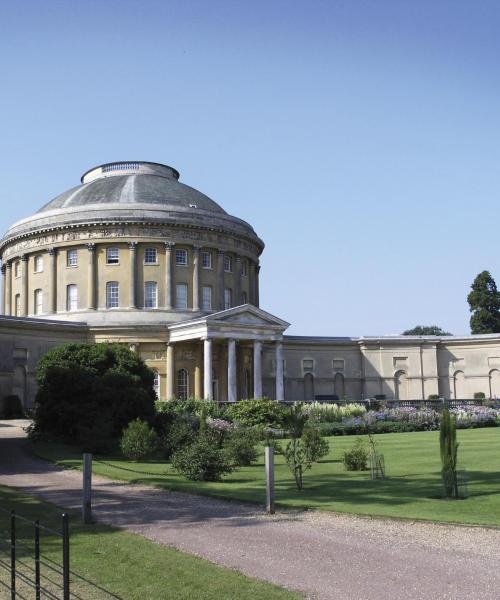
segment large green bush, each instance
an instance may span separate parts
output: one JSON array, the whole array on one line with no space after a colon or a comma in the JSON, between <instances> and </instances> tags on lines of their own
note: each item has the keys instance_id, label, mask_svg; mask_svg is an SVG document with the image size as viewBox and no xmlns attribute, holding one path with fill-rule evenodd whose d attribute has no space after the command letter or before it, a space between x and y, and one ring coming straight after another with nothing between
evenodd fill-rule
<instances>
[{"instance_id":1,"label":"large green bush","mask_svg":"<svg viewBox=\"0 0 500 600\"><path fill-rule=\"evenodd\" d=\"M257 443L257 438L254 431L246 429L233 429L226 437L223 443L223 445L232 463L237 466L248 466L257 460L258 456Z\"/></svg>"},{"instance_id":2,"label":"large green bush","mask_svg":"<svg viewBox=\"0 0 500 600\"><path fill-rule=\"evenodd\" d=\"M37 371L38 390L32 432L36 436L71 443L82 443L82 432L95 430L97 422L109 423L109 438L116 440L129 422L137 418L149 421L153 418L155 393L153 387L153 373L137 355L124 346L116 344L76 344L72 343L50 350L40 361Z\"/></svg>"},{"instance_id":3,"label":"large green bush","mask_svg":"<svg viewBox=\"0 0 500 600\"><path fill-rule=\"evenodd\" d=\"M226 413L228 418L246 427L260 426L280 428L282 426L284 418L287 413L287 409L282 403L264 398L265 399L243 400L229 406Z\"/></svg>"},{"instance_id":4,"label":"large green bush","mask_svg":"<svg viewBox=\"0 0 500 600\"><path fill-rule=\"evenodd\" d=\"M147 422L137 419L130 422L123 432L120 442L120 448L124 456L130 460L139 461L149 457L153 455L158 445L158 437L155 431L151 428Z\"/></svg>"},{"instance_id":5,"label":"large green bush","mask_svg":"<svg viewBox=\"0 0 500 600\"><path fill-rule=\"evenodd\" d=\"M229 457L226 451L217 447L207 438L199 435L195 442L179 450L173 454L171 462L173 468L188 479L196 481L220 481L223 475L233 471L233 466Z\"/></svg>"},{"instance_id":6,"label":"large green bush","mask_svg":"<svg viewBox=\"0 0 500 600\"><path fill-rule=\"evenodd\" d=\"M360 471L368 469L368 450L366 445L361 438L357 438L353 447L349 450L343 452L343 463L347 471Z\"/></svg>"}]
</instances>

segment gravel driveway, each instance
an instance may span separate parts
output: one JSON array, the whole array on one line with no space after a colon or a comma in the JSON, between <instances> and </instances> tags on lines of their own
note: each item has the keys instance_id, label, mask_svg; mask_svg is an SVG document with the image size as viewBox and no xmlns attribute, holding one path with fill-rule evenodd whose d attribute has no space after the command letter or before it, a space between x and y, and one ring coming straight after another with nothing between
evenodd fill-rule
<instances>
[{"instance_id":1,"label":"gravel driveway","mask_svg":"<svg viewBox=\"0 0 500 600\"><path fill-rule=\"evenodd\" d=\"M94 476L94 515L99 521L130 530L162 544L169 545L254 577L267 580L287 588L303 592L307 598L349 600L461 600L492 600L500 598L500 531L478 527L465 527L369 518L318 512L292 511L266 517L254 506L122 483ZM79 508L82 473L57 468L30 455L26 450L22 421L0 421L0 482L64 507Z\"/></svg>"}]
</instances>

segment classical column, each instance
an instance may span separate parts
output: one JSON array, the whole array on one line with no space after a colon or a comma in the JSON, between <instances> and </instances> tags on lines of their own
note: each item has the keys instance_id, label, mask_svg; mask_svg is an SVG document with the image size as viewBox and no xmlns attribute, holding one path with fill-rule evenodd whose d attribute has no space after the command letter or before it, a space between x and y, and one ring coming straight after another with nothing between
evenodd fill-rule
<instances>
[{"instance_id":1,"label":"classical column","mask_svg":"<svg viewBox=\"0 0 500 600\"><path fill-rule=\"evenodd\" d=\"M49 248L48 252L49 252L50 261L49 270L49 293L48 310L49 314L53 314L57 312L57 248Z\"/></svg>"},{"instance_id":2,"label":"classical column","mask_svg":"<svg viewBox=\"0 0 500 600\"><path fill-rule=\"evenodd\" d=\"M235 297L233 300L233 306L240 306L242 303L242 285L241 287L242 279L242 262L240 256L236 256L235 261L235 285L234 287Z\"/></svg>"},{"instance_id":3,"label":"classical column","mask_svg":"<svg viewBox=\"0 0 500 600\"><path fill-rule=\"evenodd\" d=\"M22 266L21 285L22 293L21 316L27 316L28 314L29 293L28 282L28 255L21 255Z\"/></svg>"},{"instance_id":4,"label":"classical column","mask_svg":"<svg viewBox=\"0 0 500 600\"><path fill-rule=\"evenodd\" d=\"M2 315L5 315L5 308L6 286L6 265L2 264L1 270L2 276L2 291L1 308L0 310Z\"/></svg>"},{"instance_id":5,"label":"classical column","mask_svg":"<svg viewBox=\"0 0 500 600\"><path fill-rule=\"evenodd\" d=\"M193 300L192 304L193 306L193 311L200 311L200 300L199 277L199 264L200 248L197 246L193 246L193 276L192 280Z\"/></svg>"},{"instance_id":6,"label":"classical column","mask_svg":"<svg viewBox=\"0 0 500 600\"><path fill-rule=\"evenodd\" d=\"M5 290L5 314L10 316L12 313L12 264L9 260L5 265L6 269Z\"/></svg>"},{"instance_id":7,"label":"classical column","mask_svg":"<svg viewBox=\"0 0 500 600\"><path fill-rule=\"evenodd\" d=\"M276 401L284 401L284 369L283 344L281 341L277 341L276 344Z\"/></svg>"},{"instance_id":8,"label":"classical column","mask_svg":"<svg viewBox=\"0 0 500 600\"><path fill-rule=\"evenodd\" d=\"M194 391L195 398L199 399L203 398L203 393L202 370L202 365L203 355L201 350L201 346L199 343L195 354L196 358L195 370L194 377L195 390Z\"/></svg>"},{"instance_id":9,"label":"classical column","mask_svg":"<svg viewBox=\"0 0 500 600\"><path fill-rule=\"evenodd\" d=\"M262 398L262 342L256 339L254 342L254 395L253 393L254 398Z\"/></svg>"},{"instance_id":10,"label":"classical column","mask_svg":"<svg viewBox=\"0 0 500 600\"><path fill-rule=\"evenodd\" d=\"M171 310L173 306L172 299L173 286L172 277L172 250L175 244L172 242L165 242L165 310Z\"/></svg>"},{"instance_id":11,"label":"classical column","mask_svg":"<svg viewBox=\"0 0 500 600\"><path fill-rule=\"evenodd\" d=\"M224 310L225 305L224 298L225 283L224 278L225 280L224 273L224 251L219 250L218 255L218 264L217 268L218 288L218 304L219 310Z\"/></svg>"},{"instance_id":12,"label":"classical column","mask_svg":"<svg viewBox=\"0 0 500 600\"><path fill-rule=\"evenodd\" d=\"M237 402L237 377L236 375L237 371L236 348L236 341L233 339L229 339L228 342L228 402Z\"/></svg>"},{"instance_id":13,"label":"classical column","mask_svg":"<svg viewBox=\"0 0 500 600\"><path fill-rule=\"evenodd\" d=\"M88 305L88 309L94 310L97 308L96 299L96 244L92 243L87 244L89 262L88 265L88 279L87 292L88 298L87 303Z\"/></svg>"},{"instance_id":14,"label":"classical column","mask_svg":"<svg viewBox=\"0 0 500 600\"><path fill-rule=\"evenodd\" d=\"M166 369L167 385L167 400L175 398L174 381L174 345L171 343L167 343Z\"/></svg>"},{"instance_id":15,"label":"classical column","mask_svg":"<svg viewBox=\"0 0 500 600\"><path fill-rule=\"evenodd\" d=\"M136 290L137 270L137 242L130 242L128 246L130 250L130 279L129 302L129 308L133 309L137 308L137 294Z\"/></svg>"},{"instance_id":16,"label":"classical column","mask_svg":"<svg viewBox=\"0 0 500 600\"><path fill-rule=\"evenodd\" d=\"M255 264L253 261L249 263L249 281L248 285L249 291L249 298L248 300L251 305L256 305L255 291L255 283L256 271Z\"/></svg>"},{"instance_id":17,"label":"classical column","mask_svg":"<svg viewBox=\"0 0 500 600\"><path fill-rule=\"evenodd\" d=\"M212 381L212 340L209 338L204 339L204 340L204 364L203 368L204 372L204 398L207 400L213 400Z\"/></svg>"},{"instance_id":18,"label":"classical column","mask_svg":"<svg viewBox=\"0 0 500 600\"><path fill-rule=\"evenodd\" d=\"M259 307L260 300L259 295L260 297L259 286L259 282L260 266L257 264L255 267L255 300L254 302L255 306Z\"/></svg>"}]
</instances>

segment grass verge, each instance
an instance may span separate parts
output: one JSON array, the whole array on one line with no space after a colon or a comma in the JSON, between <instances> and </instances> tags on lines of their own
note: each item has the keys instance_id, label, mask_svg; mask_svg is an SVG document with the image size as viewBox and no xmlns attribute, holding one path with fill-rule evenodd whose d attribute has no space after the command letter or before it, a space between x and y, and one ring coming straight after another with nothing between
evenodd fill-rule
<instances>
[{"instance_id":1,"label":"grass verge","mask_svg":"<svg viewBox=\"0 0 500 600\"><path fill-rule=\"evenodd\" d=\"M102 525L84 526L79 520L79 516L70 512L71 556L71 569L98 584L101 589L92 588L73 577L72 591L85 600L119 598L126 600L214 600L229 599L292 600L303 597L268 583L252 579L241 574L168 547L156 544L138 535ZM0 506L32 520L38 519L46 526L60 530L60 517L62 510L53 504L42 501L0 485ZM18 549L18 559L26 565L32 564L31 555L33 528L19 520L17 529L20 541L28 546ZM58 537L42 533L41 550L47 563L51 561L61 562L61 543ZM8 560L9 553L8 538L9 516L0 511L0 551L3 560ZM57 575L42 564L42 575L51 577L57 584ZM0 580L8 584L10 574L4 569L0 569ZM0 590L0 597L7 597L8 593L4 588ZM32 592L25 597L34 597Z\"/></svg>"}]
</instances>

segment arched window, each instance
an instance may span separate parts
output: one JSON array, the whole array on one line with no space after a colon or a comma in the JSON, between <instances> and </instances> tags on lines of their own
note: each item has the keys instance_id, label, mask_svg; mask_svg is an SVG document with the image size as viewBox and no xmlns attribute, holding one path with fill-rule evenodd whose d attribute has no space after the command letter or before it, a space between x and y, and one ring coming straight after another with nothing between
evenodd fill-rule
<instances>
[{"instance_id":1,"label":"arched window","mask_svg":"<svg viewBox=\"0 0 500 600\"><path fill-rule=\"evenodd\" d=\"M396 372L394 376L394 381L395 399L400 400L408 400L407 383L407 379L406 372L401 370Z\"/></svg>"},{"instance_id":2,"label":"arched window","mask_svg":"<svg viewBox=\"0 0 500 600\"><path fill-rule=\"evenodd\" d=\"M73 284L67 285L67 311L76 311L78 308L78 290L77 285Z\"/></svg>"},{"instance_id":3,"label":"arched window","mask_svg":"<svg viewBox=\"0 0 500 600\"><path fill-rule=\"evenodd\" d=\"M106 304L107 308L119 308L119 283L113 281L106 284Z\"/></svg>"},{"instance_id":4,"label":"arched window","mask_svg":"<svg viewBox=\"0 0 500 600\"><path fill-rule=\"evenodd\" d=\"M177 384L177 397L184 400L189 397L189 372L185 369L181 369L178 371Z\"/></svg>"},{"instance_id":5,"label":"arched window","mask_svg":"<svg viewBox=\"0 0 500 600\"><path fill-rule=\"evenodd\" d=\"M160 397L160 377L158 369L152 369L154 375L153 386L157 399L158 398Z\"/></svg>"},{"instance_id":6,"label":"arched window","mask_svg":"<svg viewBox=\"0 0 500 600\"><path fill-rule=\"evenodd\" d=\"M457 371L454 375L454 399L466 399L466 388L465 375L463 371Z\"/></svg>"},{"instance_id":7,"label":"arched window","mask_svg":"<svg viewBox=\"0 0 500 600\"><path fill-rule=\"evenodd\" d=\"M304 375L304 400L309 401L314 399L314 377L311 372Z\"/></svg>"},{"instance_id":8,"label":"arched window","mask_svg":"<svg viewBox=\"0 0 500 600\"><path fill-rule=\"evenodd\" d=\"M241 303L242 305L247 304L248 300L248 296L246 291L243 291L241 297Z\"/></svg>"},{"instance_id":9,"label":"arched window","mask_svg":"<svg viewBox=\"0 0 500 600\"><path fill-rule=\"evenodd\" d=\"M336 374L334 378L334 393L339 399L343 399L345 396L345 384L344 375L341 373L336 373Z\"/></svg>"},{"instance_id":10,"label":"arched window","mask_svg":"<svg viewBox=\"0 0 500 600\"><path fill-rule=\"evenodd\" d=\"M232 306L232 291L229 287L224 290L224 309L230 309Z\"/></svg>"},{"instance_id":11,"label":"arched window","mask_svg":"<svg viewBox=\"0 0 500 600\"><path fill-rule=\"evenodd\" d=\"M493 369L495 370L490 371L489 375L490 391L490 398L495 399L500 398L500 371L497 369Z\"/></svg>"},{"instance_id":12,"label":"arched window","mask_svg":"<svg viewBox=\"0 0 500 600\"><path fill-rule=\"evenodd\" d=\"M36 289L34 292L34 314L37 315L42 314L43 310L43 293L41 289Z\"/></svg>"}]
</instances>

